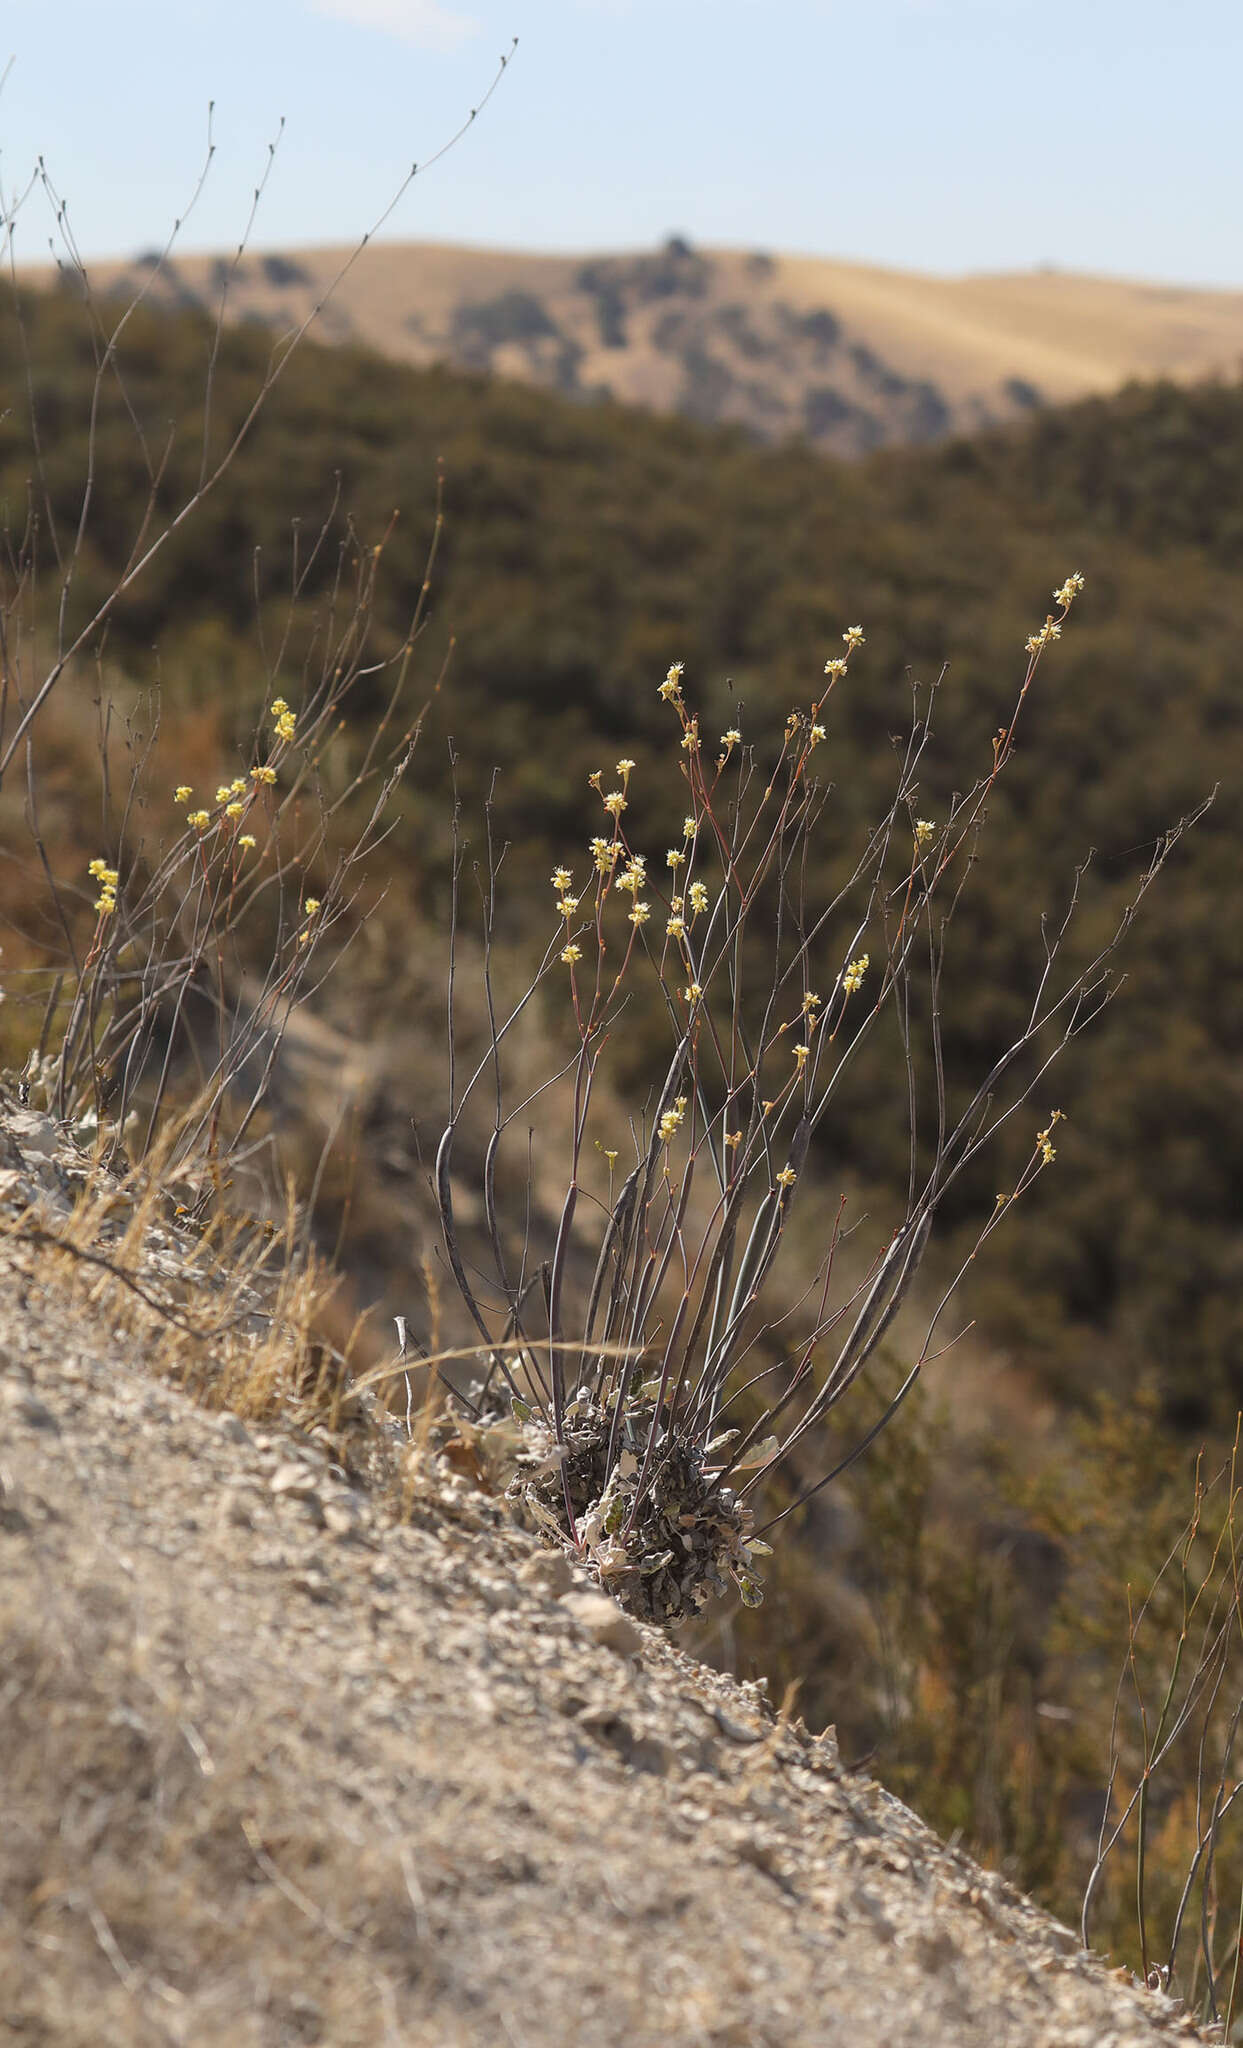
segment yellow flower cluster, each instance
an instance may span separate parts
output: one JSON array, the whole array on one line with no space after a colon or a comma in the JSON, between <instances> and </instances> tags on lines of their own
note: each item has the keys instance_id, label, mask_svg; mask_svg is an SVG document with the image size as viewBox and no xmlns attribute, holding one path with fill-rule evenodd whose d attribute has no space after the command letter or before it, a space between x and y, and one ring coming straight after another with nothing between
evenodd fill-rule
<instances>
[{"instance_id":1,"label":"yellow flower cluster","mask_svg":"<svg viewBox=\"0 0 1243 2048\"><path fill-rule=\"evenodd\" d=\"M275 722L275 731L277 739L286 743L292 742L295 736L296 722L295 716L282 696L272 702L270 708L271 714Z\"/></svg>"},{"instance_id":2,"label":"yellow flower cluster","mask_svg":"<svg viewBox=\"0 0 1243 2048\"><path fill-rule=\"evenodd\" d=\"M271 766L254 766L250 771L252 779L255 783L270 786L275 784L277 779L276 772Z\"/></svg>"},{"instance_id":3,"label":"yellow flower cluster","mask_svg":"<svg viewBox=\"0 0 1243 2048\"><path fill-rule=\"evenodd\" d=\"M681 680L684 670L684 663L676 662L669 668L664 682L660 685L658 694L664 701L679 701L681 693Z\"/></svg>"},{"instance_id":4,"label":"yellow flower cluster","mask_svg":"<svg viewBox=\"0 0 1243 2048\"><path fill-rule=\"evenodd\" d=\"M98 915L104 917L112 914L116 907L116 892L119 881L119 872L105 863L102 859L96 858L89 863L88 873L99 884L100 892L94 906Z\"/></svg>"},{"instance_id":5,"label":"yellow flower cluster","mask_svg":"<svg viewBox=\"0 0 1243 2048\"><path fill-rule=\"evenodd\" d=\"M683 1096L678 1096L672 1107L663 1114L658 1127L660 1139L666 1144L670 1142L684 1120L687 1098Z\"/></svg>"},{"instance_id":6,"label":"yellow flower cluster","mask_svg":"<svg viewBox=\"0 0 1243 2048\"><path fill-rule=\"evenodd\" d=\"M582 957L582 950L577 944L569 943L561 950L560 959L564 964L575 965Z\"/></svg>"},{"instance_id":7,"label":"yellow flower cluster","mask_svg":"<svg viewBox=\"0 0 1243 2048\"><path fill-rule=\"evenodd\" d=\"M859 647L866 644L862 626L855 625L847 628L841 635L847 651L845 657L837 657L826 660L824 667L824 672L834 684L846 674L850 655ZM821 730L818 737L824 737ZM818 730L813 726L813 734ZM813 738L812 745L817 742Z\"/></svg>"},{"instance_id":8,"label":"yellow flower cluster","mask_svg":"<svg viewBox=\"0 0 1243 2048\"><path fill-rule=\"evenodd\" d=\"M775 1176L777 1185L783 1189L788 1189L794 1185L797 1179L797 1172L788 1165Z\"/></svg>"},{"instance_id":9,"label":"yellow flower cluster","mask_svg":"<svg viewBox=\"0 0 1243 2048\"><path fill-rule=\"evenodd\" d=\"M1054 591L1055 602L1065 610L1069 609L1075 597L1084 587L1085 577L1079 572L1073 572L1059 588Z\"/></svg>"},{"instance_id":10,"label":"yellow flower cluster","mask_svg":"<svg viewBox=\"0 0 1243 2048\"><path fill-rule=\"evenodd\" d=\"M307 921L297 938L300 946L305 945L310 941L313 935L311 921L319 910L321 906L320 898L309 896L305 899L303 908Z\"/></svg>"},{"instance_id":11,"label":"yellow flower cluster","mask_svg":"<svg viewBox=\"0 0 1243 2048\"><path fill-rule=\"evenodd\" d=\"M1056 1157L1056 1150L1051 1140L1052 1131L1056 1124L1064 1119L1064 1113L1056 1109L1051 1116L1049 1124L1045 1129L1037 1133L1036 1144L1040 1154L1042 1165L1049 1165Z\"/></svg>"},{"instance_id":12,"label":"yellow flower cluster","mask_svg":"<svg viewBox=\"0 0 1243 2048\"><path fill-rule=\"evenodd\" d=\"M187 823L201 832L206 830L211 823L209 811L203 809L199 809L187 814Z\"/></svg>"},{"instance_id":13,"label":"yellow flower cluster","mask_svg":"<svg viewBox=\"0 0 1243 2048\"><path fill-rule=\"evenodd\" d=\"M193 795L192 786L182 784L177 786L174 792L174 799L179 805L188 802Z\"/></svg>"},{"instance_id":14,"label":"yellow flower cluster","mask_svg":"<svg viewBox=\"0 0 1243 2048\"><path fill-rule=\"evenodd\" d=\"M933 838L936 828L933 820L920 818L915 821L914 830L915 845L922 850Z\"/></svg>"},{"instance_id":15,"label":"yellow flower cluster","mask_svg":"<svg viewBox=\"0 0 1243 2048\"><path fill-rule=\"evenodd\" d=\"M630 857L624 871L617 881L618 890L635 897L646 882L646 857L636 854Z\"/></svg>"},{"instance_id":16,"label":"yellow flower cluster","mask_svg":"<svg viewBox=\"0 0 1243 2048\"><path fill-rule=\"evenodd\" d=\"M1050 616L1039 630L1028 638L1025 644L1025 649L1031 656L1040 653L1047 645L1061 637L1061 627Z\"/></svg>"},{"instance_id":17,"label":"yellow flower cluster","mask_svg":"<svg viewBox=\"0 0 1243 2048\"><path fill-rule=\"evenodd\" d=\"M866 952L848 964L840 979L840 985L847 995L852 994L859 989L870 962L870 956Z\"/></svg>"},{"instance_id":18,"label":"yellow flower cluster","mask_svg":"<svg viewBox=\"0 0 1243 2048\"><path fill-rule=\"evenodd\" d=\"M591 840L590 848L595 868L599 875L606 878L611 875L620 856L621 848L617 842L597 836Z\"/></svg>"},{"instance_id":19,"label":"yellow flower cluster","mask_svg":"<svg viewBox=\"0 0 1243 2048\"><path fill-rule=\"evenodd\" d=\"M701 913L707 909L708 903L708 892L706 884L701 881L697 880L691 883L688 893L692 911L697 914Z\"/></svg>"}]
</instances>

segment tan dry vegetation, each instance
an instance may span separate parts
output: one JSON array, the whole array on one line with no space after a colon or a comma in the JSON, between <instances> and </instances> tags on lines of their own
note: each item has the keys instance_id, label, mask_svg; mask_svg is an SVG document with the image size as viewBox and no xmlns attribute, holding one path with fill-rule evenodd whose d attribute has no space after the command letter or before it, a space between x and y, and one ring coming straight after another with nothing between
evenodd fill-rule
<instances>
[{"instance_id":1,"label":"tan dry vegetation","mask_svg":"<svg viewBox=\"0 0 1243 2048\"><path fill-rule=\"evenodd\" d=\"M1116 389L1132 378L1234 376L1243 361L1243 294L1052 271L947 278L800 256L685 247L604 257L542 254L382 241L363 251L317 324L322 340L361 343L416 366L443 361L573 393L740 424L770 440L801 433L822 447L851 455L886 442L918 441L1016 416L1035 403L1057 403ZM149 284L157 301L217 307L226 284L229 315L292 330L314 310L351 253L335 248L247 254L236 269L213 254L174 256L152 281L152 259L89 266L94 288L131 294Z\"/></svg>"}]
</instances>

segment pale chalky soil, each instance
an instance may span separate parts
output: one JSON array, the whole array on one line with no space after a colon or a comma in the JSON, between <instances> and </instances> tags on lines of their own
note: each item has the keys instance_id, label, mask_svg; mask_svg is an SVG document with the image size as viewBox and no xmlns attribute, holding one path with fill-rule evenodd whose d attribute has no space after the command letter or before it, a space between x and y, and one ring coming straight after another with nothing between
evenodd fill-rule
<instances>
[{"instance_id":1,"label":"pale chalky soil","mask_svg":"<svg viewBox=\"0 0 1243 2048\"><path fill-rule=\"evenodd\" d=\"M1071 1934L928 1831L878 1786L840 1771L832 1744L778 1724L756 1692L702 1669L627 1619L465 1489L399 1528L316 1447L207 1414L156 1380L48 1276L38 1251L0 1242L0 2009L6 2041L72 2048L320 2043L515 2044L515 2048L777 2048L841 2042L855 2048L1133 2048L1188 2032L1175 2012L1079 1953Z\"/></svg>"}]
</instances>

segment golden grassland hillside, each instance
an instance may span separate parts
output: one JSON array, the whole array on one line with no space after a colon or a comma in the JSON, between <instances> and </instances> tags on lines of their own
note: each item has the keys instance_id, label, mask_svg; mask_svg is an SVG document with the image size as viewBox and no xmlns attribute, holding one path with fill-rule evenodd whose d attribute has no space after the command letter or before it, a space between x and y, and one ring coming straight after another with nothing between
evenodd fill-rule
<instances>
[{"instance_id":1,"label":"golden grassland hillside","mask_svg":"<svg viewBox=\"0 0 1243 2048\"><path fill-rule=\"evenodd\" d=\"M1045 271L946 278L781 253L696 248L675 237L662 248L623 254L567 256L385 241L364 249L323 315L320 333L420 367L439 362L520 380L580 399L604 399L710 422L740 424L767 442L798 436L827 451L858 455L883 444L931 441L1144 378L1234 374L1243 358L1243 294ZM278 334L297 327L323 298L351 253L341 247L247 253L236 265L224 255L192 254L91 264L94 288L127 295L147 288L156 303L261 321Z\"/></svg>"}]
</instances>

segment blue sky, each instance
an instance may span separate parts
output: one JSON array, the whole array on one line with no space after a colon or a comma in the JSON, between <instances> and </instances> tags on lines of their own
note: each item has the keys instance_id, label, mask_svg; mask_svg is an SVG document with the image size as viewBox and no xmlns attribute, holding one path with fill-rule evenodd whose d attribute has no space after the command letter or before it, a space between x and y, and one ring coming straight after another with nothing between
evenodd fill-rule
<instances>
[{"instance_id":1,"label":"blue sky","mask_svg":"<svg viewBox=\"0 0 1243 2048\"><path fill-rule=\"evenodd\" d=\"M648 245L678 231L697 241L817 253L942 272L1053 265L1159 279L1243 286L1239 81L1243 74L1241 0L701 0L164 0L0 0L0 63L13 59L0 101L0 178L10 206L42 156L85 255L129 254L158 245L189 200L206 144L208 102L215 100L213 172L181 236L185 249L236 245L270 140L286 118L255 241L269 247L352 239L376 217L411 161L428 159L480 99L513 35L520 45L502 85L467 137L409 190L384 230L391 236L551 250ZM36 189L18 214L18 257L43 256L55 225L47 198Z\"/></svg>"}]
</instances>

